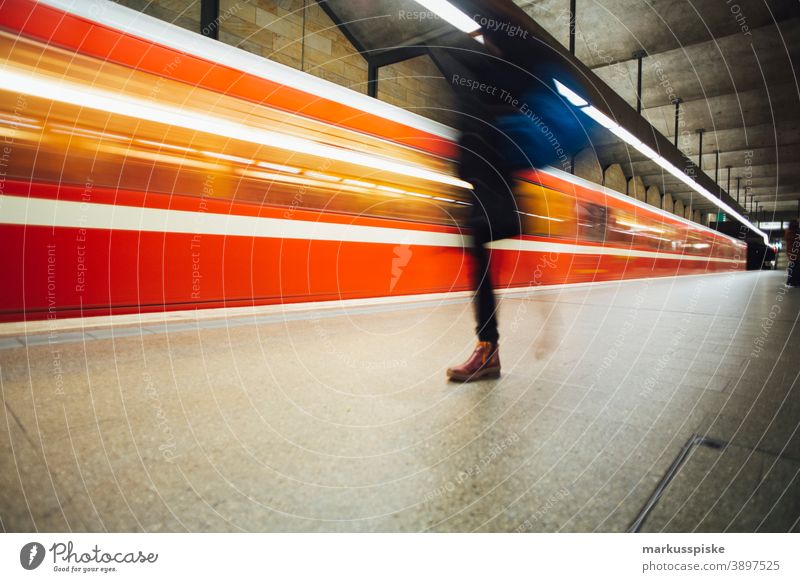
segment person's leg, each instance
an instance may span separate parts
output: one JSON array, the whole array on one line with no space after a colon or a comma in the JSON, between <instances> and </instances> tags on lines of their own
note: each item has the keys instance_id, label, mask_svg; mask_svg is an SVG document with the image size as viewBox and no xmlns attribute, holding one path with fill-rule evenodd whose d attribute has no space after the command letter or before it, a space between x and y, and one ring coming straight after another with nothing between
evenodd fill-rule
<instances>
[{"instance_id":1,"label":"person's leg","mask_svg":"<svg viewBox=\"0 0 800 582\"><path fill-rule=\"evenodd\" d=\"M496 312L496 305L490 270L489 252L485 245L489 241L481 228L473 228L473 243L471 253L473 262L472 269L472 279L475 290L474 305L476 320L476 330L479 340L475 349L465 363L447 369L447 376L452 380L465 382L487 377L498 377L500 373L500 365L498 343L499 337Z\"/></svg>"},{"instance_id":2,"label":"person's leg","mask_svg":"<svg viewBox=\"0 0 800 582\"><path fill-rule=\"evenodd\" d=\"M496 310L496 304L490 269L489 251L483 243L475 237L472 249L473 265L473 286L476 291L474 301L476 320L476 330L479 341L497 344L499 337Z\"/></svg>"},{"instance_id":3,"label":"person's leg","mask_svg":"<svg viewBox=\"0 0 800 582\"><path fill-rule=\"evenodd\" d=\"M470 143L462 134L462 145L464 152L459 169L460 177L473 185L473 199L472 214L469 223L473 238L471 251L472 265L472 284L475 291L474 302L478 343L474 351L465 363L448 369L446 374L451 380L470 381L485 377L498 377L500 373L498 342L499 337L494 292L490 270L490 254L486 246L490 241L514 236L520 233L520 221L507 173L504 169L502 157L493 151L483 135L475 135Z\"/></svg>"}]
</instances>

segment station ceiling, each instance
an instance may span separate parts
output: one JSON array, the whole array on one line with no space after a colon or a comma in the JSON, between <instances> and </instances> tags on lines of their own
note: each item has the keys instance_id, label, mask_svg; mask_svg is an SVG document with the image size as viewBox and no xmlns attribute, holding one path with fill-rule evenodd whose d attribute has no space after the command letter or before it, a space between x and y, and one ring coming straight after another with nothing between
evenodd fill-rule
<instances>
[{"instance_id":1,"label":"station ceiling","mask_svg":"<svg viewBox=\"0 0 800 582\"><path fill-rule=\"evenodd\" d=\"M642 117L672 143L675 131L675 97L680 98L681 125L678 148L698 165L702 130L702 170L736 200L739 177L739 200L751 210L753 201L763 210L761 217L797 215L800 208L800 88L797 71L800 60L800 3L792 0L576 0L575 56L628 104L637 107L638 52L642 51ZM326 0L325 7L361 51L373 55L385 54L389 49L430 45L455 29L440 20L414 17L424 9L413 0ZM659 167L609 134L594 144L602 166L620 162L627 175L641 175L646 184L655 184L678 199L690 198L689 188L669 175L664 176ZM569 0L513 0L529 17L564 47L569 46ZM695 206L709 212L712 204L700 205L694 195Z\"/></svg>"}]
</instances>

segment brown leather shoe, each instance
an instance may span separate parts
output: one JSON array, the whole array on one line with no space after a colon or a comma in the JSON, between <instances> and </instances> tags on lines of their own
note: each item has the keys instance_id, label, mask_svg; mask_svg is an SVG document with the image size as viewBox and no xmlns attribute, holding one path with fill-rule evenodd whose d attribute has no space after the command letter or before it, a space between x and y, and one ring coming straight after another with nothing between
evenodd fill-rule
<instances>
[{"instance_id":1,"label":"brown leather shoe","mask_svg":"<svg viewBox=\"0 0 800 582\"><path fill-rule=\"evenodd\" d=\"M490 342L478 342L474 351L465 363L461 365L448 368L447 375L449 379L455 381L468 382L480 379L485 377L496 378L500 376L500 370L499 349L498 345Z\"/></svg>"}]
</instances>

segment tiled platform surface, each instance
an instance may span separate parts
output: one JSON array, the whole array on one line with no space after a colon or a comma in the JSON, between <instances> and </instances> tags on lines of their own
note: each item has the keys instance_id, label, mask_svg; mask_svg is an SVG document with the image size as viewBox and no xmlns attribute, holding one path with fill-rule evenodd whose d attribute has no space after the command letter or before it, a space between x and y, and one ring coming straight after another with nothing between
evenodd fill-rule
<instances>
[{"instance_id":1,"label":"tiled platform surface","mask_svg":"<svg viewBox=\"0 0 800 582\"><path fill-rule=\"evenodd\" d=\"M709 435L726 448L694 447L643 524L646 531L798 531L800 450L800 329L800 289L784 289L782 274L765 272L628 282L504 297L501 308L503 378L466 385L447 384L443 369L467 356L473 343L471 304L462 300L292 315L255 323L237 319L87 332L58 332L53 336L5 337L0 344L0 469L0 518L3 531L619 531L628 529L692 434Z\"/></svg>"}]
</instances>

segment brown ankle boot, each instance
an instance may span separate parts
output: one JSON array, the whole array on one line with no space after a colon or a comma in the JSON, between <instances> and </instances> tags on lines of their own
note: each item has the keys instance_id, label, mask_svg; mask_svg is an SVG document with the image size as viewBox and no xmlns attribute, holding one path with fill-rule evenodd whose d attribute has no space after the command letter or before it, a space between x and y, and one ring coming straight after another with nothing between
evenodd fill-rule
<instances>
[{"instance_id":1,"label":"brown ankle boot","mask_svg":"<svg viewBox=\"0 0 800 582\"><path fill-rule=\"evenodd\" d=\"M459 366L448 368L447 373L448 378L455 381L467 382L480 379L485 377L496 378L500 376L500 370L499 349L498 345L490 342L478 342L474 351L465 363Z\"/></svg>"}]
</instances>

